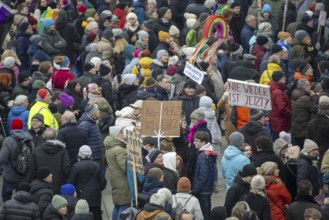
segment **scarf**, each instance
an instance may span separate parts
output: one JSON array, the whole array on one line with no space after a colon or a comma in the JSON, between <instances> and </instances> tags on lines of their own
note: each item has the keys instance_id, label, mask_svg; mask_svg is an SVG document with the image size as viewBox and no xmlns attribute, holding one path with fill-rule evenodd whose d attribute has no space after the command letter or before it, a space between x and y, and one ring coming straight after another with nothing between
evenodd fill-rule
<instances>
[{"instance_id":1,"label":"scarf","mask_svg":"<svg viewBox=\"0 0 329 220\"><path fill-rule=\"evenodd\" d=\"M199 125L203 124L207 121L205 120L201 120L203 121L200 121L191 128L190 127L190 131L187 138L189 143L193 143L194 135L198 126Z\"/></svg>"}]
</instances>

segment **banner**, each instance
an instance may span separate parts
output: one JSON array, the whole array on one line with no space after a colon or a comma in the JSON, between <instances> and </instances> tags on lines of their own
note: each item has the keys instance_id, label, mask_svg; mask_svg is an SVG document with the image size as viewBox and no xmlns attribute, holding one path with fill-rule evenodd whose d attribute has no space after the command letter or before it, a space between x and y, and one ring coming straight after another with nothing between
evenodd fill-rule
<instances>
[{"instance_id":1,"label":"banner","mask_svg":"<svg viewBox=\"0 0 329 220\"><path fill-rule=\"evenodd\" d=\"M156 137L165 136L180 137L180 125L182 106L182 101L153 101L149 102L144 100L143 105L141 123L141 135L146 136L151 136Z\"/></svg>"},{"instance_id":2,"label":"banner","mask_svg":"<svg viewBox=\"0 0 329 220\"><path fill-rule=\"evenodd\" d=\"M200 84L202 83L205 73L187 62L186 63L184 70L184 74L197 83Z\"/></svg>"},{"instance_id":3,"label":"banner","mask_svg":"<svg viewBox=\"0 0 329 220\"><path fill-rule=\"evenodd\" d=\"M137 173L144 174L144 169L142 155L142 146L141 141L142 143L141 137L140 135L132 131L126 130L127 148L127 158L130 170L135 170Z\"/></svg>"},{"instance_id":4,"label":"banner","mask_svg":"<svg viewBox=\"0 0 329 220\"><path fill-rule=\"evenodd\" d=\"M326 18L327 14L328 13L324 11L320 11L319 20L320 21L318 21L320 26L325 26Z\"/></svg>"},{"instance_id":5,"label":"banner","mask_svg":"<svg viewBox=\"0 0 329 220\"><path fill-rule=\"evenodd\" d=\"M228 99L229 104L233 106L239 106L265 110L271 110L271 104L270 87L266 85L263 85L255 83L250 83L243 81L228 79L228 90L229 94Z\"/></svg>"}]
</instances>

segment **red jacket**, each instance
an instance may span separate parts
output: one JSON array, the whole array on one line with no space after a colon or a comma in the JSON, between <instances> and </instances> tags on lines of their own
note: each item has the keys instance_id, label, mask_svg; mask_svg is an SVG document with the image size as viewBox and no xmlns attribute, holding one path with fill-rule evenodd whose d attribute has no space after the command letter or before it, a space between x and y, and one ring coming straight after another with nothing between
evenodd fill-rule
<instances>
[{"instance_id":1,"label":"red jacket","mask_svg":"<svg viewBox=\"0 0 329 220\"><path fill-rule=\"evenodd\" d=\"M267 196L270 203L271 212L271 216L273 220L286 220L286 217L283 211L287 210L286 209L285 206L291 203L291 196L285 186L278 177L272 176L265 176L266 183L265 187Z\"/></svg>"},{"instance_id":2,"label":"red jacket","mask_svg":"<svg viewBox=\"0 0 329 220\"><path fill-rule=\"evenodd\" d=\"M260 65L265 54L267 50L266 48L257 44L254 44L253 49L252 47L251 54L255 56L256 56L257 60L256 58L255 64L255 68L259 73L260 69ZM262 74L261 72L260 74Z\"/></svg>"},{"instance_id":3,"label":"red jacket","mask_svg":"<svg viewBox=\"0 0 329 220\"><path fill-rule=\"evenodd\" d=\"M59 70L52 74L50 78L52 79L52 87L58 89L64 89L66 83L74 79L74 77L72 73L71 73L69 68L62 68L64 69L59 69Z\"/></svg>"},{"instance_id":4,"label":"red jacket","mask_svg":"<svg viewBox=\"0 0 329 220\"><path fill-rule=\"evenodd\" d=\"M127 16L127 12L126 12L123 10L119 8L116 8L113 14L117 16L119 20L119 26L122 30L124 28L126 16Z\"/></svg>"},{"instance_id":5,"label":"red jacket","mask_svg":"<svg viewBox=\"0 0 329 220\"><path fill-rule=\"evenodd\" d=\"M270 88L271 95L272 109L270 112L270 119L271 127L274 132L278 133L282 131L289 131L291 127L291 105L290 100L288 96L284 91L284 86L272 80L269 84Z\"/></svg>"}]
</instances>

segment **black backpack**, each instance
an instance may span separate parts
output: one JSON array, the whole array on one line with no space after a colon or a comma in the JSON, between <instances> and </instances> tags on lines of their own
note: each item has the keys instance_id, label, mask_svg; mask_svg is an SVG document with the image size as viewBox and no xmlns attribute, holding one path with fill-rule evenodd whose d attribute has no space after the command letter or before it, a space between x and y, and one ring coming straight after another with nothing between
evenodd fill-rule
<instances>
[{"instance_id":1,"label":"black backpack","mask_svg":"<svg viewBox=\"0 0 329 220\"><path fill-rule=\"evenodd\" d=\"M12 157L12 167L20 174L25 175L29 173L31 164L31 160L33 148L33 144L32 140L25 139L21 139L19 140L14 137L12 138L17 142L17 146Z\"/></svg>"}]
</instances>

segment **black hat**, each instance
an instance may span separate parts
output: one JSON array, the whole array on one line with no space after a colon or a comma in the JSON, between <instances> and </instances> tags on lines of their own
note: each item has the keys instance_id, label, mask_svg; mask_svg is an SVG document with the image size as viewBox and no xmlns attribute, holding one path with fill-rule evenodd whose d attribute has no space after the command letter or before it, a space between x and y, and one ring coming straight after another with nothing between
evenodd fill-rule
<instances>
[{"instance_id":1,"label":"black hat","mask_svg":"<svg viewBox=\"0 0 329 220\"><path fill-rule=\"evenodd\" d=\"M24 22L19 25L19 31L23 33L24 33L30 25L28 22Z\"/></svg>"},{"instance_id":2,"label":"black hat","mask_svg":"<svg viewBox=\"0 0 329 220\"><path fill-rule=\"evenodd\" d=\"M21 191L30 192L31 187L29 183L27 182L22 182L20 183L19 183L17 187L17 191Z\"/></svg>"},{"instance_id":3,"label":"black hat","mask_svg":"<svg viewBox=\"0 0 329 220\"><path fill-rule=\"evenodd\" d=\"M101 63L99 70L99 72L101 76L105 76L111 73L111 68L106 65L102 64Z\"/></svg>"},{"instance_id":4,"label":"black hat","mask_svg":"<svg viewBox=\"0 0 329 220\"><path fill-rule=\"evenodd\" d=\"M257 171L255 167L251 164L248 164L244 166L241 173L241 177L244 177L253 176L257 175Z\"/></svg>"},{"instance_id":5,"label":"black hat","mask_svg":"<svg viewBox=\"0 0 329 220\"><path fill-rule=\"evenodd\" d=\"M272 80L276 82L278 82L283 76L284 78L284 75L282 71L274 71L272 75Z\"/></svg>"},{"instance_id":6,"label":"black hat","mask_svg":"<svg viewBox=\"0 0 329 220\"><path fill-rule=\"evenodd\" d=\"M191 80L187 80L184 85L184 89L187 88L192 88L196 89L196 83L195 82Z\"/></svg>"},{"instance_id":7,"label":"black hat","mask_svg":"<svg viewBox=\"0 0 329 220\"><path fill-rule=\"evenodd\" d=\"M250 109L250 120L254 120L257 121L263 117L265 115L263 111L258 109Z\"/></svg>"},{"instance_id":8,"label":"black hat","mask_svg":"<svg viewBox=\"0 0 329 220\"><path fill-rule=\"evenodd\" d=\"M259 35L256 39L256 43L261 46L262 46L269 42L268 38L262 35Z\"/></svg>"},{"instance_id":9,"label":"black hat","mask_svg":"<svg viewBox=\"0 0 329 220\"><path fill-rule=\"evenodd\" d=\"M44 123L44 116L41 114L40 113L36 113L32 118L33 119L31 120L36 119L41 122Z\"/></svg>"},{"instance_id":10,"label":"black hat","mask_svg":"<svg viewBox=\"0 0 329 220\"><path fill-rule=\"evenodd\" d=\"M49 176L49 174L52 172L46 167L40 167L39 169L38 167L37 174L37 178L40 180L42 180Z\"/></svg>"},{"instance_id":11,"label":"black hat","mask_svg":"<svg viewBox=\"0 0 329 220\"><path fill-rule=\"evenodd\" d=\"M92 63L90 62L88 62L84 64L84 71L89 71L96 66Z\"/></svg>"},{"instance_id":12,"label":"black hat","mask_svg":"<svg viewBox=\"0 0 329 220\"><path fill-rule=\"evenodd\" d=\"M18 78L18 83L21 83L31 78L27 75L23 73L19 73Z\"/></svg>"},{"instance_id":13,"label":"black hat","mask_svg":"<svg viewBox=\"0 0 329 220\"><path fill-rule=\"evenodd\" d=\"M158 156L159 155L163 153L159 150L157 149L152 150L149 154L149 158L151 163L153 163Z\"/></svg>"},{"instance_id":14,"label":"black hat","mask_svg":"<svg viewBox=\"0 0 329 220\"><path fill-rule=\"evenodd\" d=\"M274 44L271 48L271 54L274 54L279 52L283 50L284 49L280 46L276 44Z\"/></svg>"},{"instance_id":15,"label":"black hat","mask_svg":"<svg viewBox=\"0 0 329 220\"><path fill-rule=\"evenodd\" d=\"M308 22L312 21L312 18L310 16L306 15L303 17L302 16L302 21L301 19L302 24L307 24Z\"/></svg>"},{"instance_id":16,"label":"black hat","mask_svg":"<svg viewBox=\"0 0 329 220\"><path fill-rule=\"evenodd\" d=\"M143 24L147 29L152 30L154 25L154 22L150 20L145 20L143 23Z\"/></svg>"}]
</instances>

